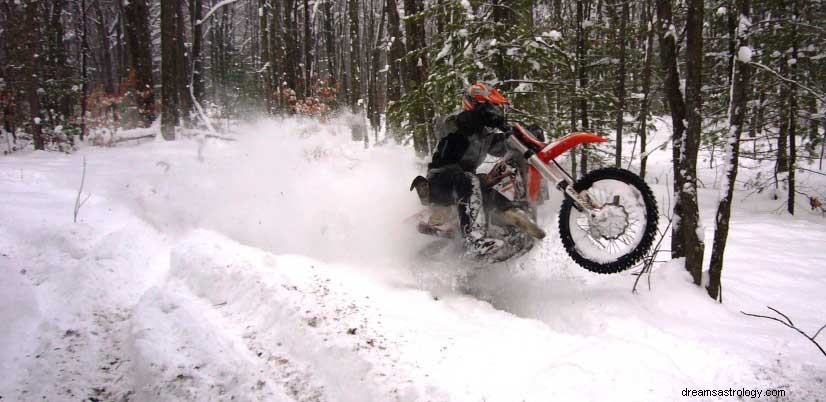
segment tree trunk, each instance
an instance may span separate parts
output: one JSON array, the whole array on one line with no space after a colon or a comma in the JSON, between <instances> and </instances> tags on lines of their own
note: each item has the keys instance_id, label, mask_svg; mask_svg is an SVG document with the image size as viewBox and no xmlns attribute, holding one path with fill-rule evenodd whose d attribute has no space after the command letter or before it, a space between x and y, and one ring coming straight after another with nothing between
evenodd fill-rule
<instances>
[{"instance_id":1,"label":"tree trunk","mask_svg":"<svg viewBox=\"0 0 826 402\"><path fill-rule=\"evenodd\" d=\"M788 122L789 146L789 157L788 190L787 209L790 214L794 216L796 187L795 179L797 154L796 149L797 119L798 110L797 89L797 85L789 85L789 118ZM792 52L791 57L795 62L790 65L790 77L792 81L797 81L798 40L797 25L792 23ZM799 21L799 6L797 0L793 0L793 21Z\"/></svg>"},{"instance_id":2,"label":"tree trunk","mask_svg":"<svg viewBox=\"0 0 826 402\"><path fill-rule=\"evenodd\" d=\"M643 71L643 96L639 120L640 128L640 176L645 179L647 161L646 148L648 127L647 122L649 115L651 84L653 49L653 36L654 22L652 17L651 0L646 0L644 7L644 19L646 26L645 33L645 57Z\"/></svg>"},{"instance_id":3,"label":"tree trunk","mask_svg":"<svg viewBox=\"0 0 826 402\"><path fill-rule=\"evenodd\" d=\"M402 60L405 53L404 43L402 42L403 36L401 29L401 25L397 2L396 0L385 0L385 12L387 15L387 20L389 40L388 64L389 68L386 81L387 91L388 109L392 112L394 108L394 104L400 100L402 95L403 81L404 73ZM399 144L401 143L405 134L397 123L399 119L387 119L393 122L392 126L387 128Z\"/></svg>"},{"instance_id":4,"label":"tree trunk","mask_svg":"<svg viewBox=\"0 0 826 402\"><path fill-rule=\"evenodd\" d=\"M733 195L739 160L740 139L747 109L748 96L750 92L751 68L747 62L739 62L737 56L739 48L748 47L750 20L750 0L737 0L737 8L729 13L738 12L740 21L736 33L737 41L736 50L730 54L732 66L730 100L728 115L729 119L726 158L726 172L725 183L721 189L716 216L716 225L709 267L709 282L707 289L709 296L722 302L721 275L728 233Z\"/></svg>"},{"instance_id":5,"label":"tree trunk","mask_svg":"<svg viewBox=\"0 0 826 402\"><path fill-rule=\"evenodd\" d=\"M296 38L297 34L296 20L294 11L295 0L284 0L284 20L285 34L284 38L285 50L285 55L286 79L287 87L293 90L297 90L297 75L296 66L298 58L298 46Z\"/></svg>"},{"instance_id":6,"label":"tree trunk","mask_svg":"<svg viewBox=\"0 0 826 402\"><path fill-rule=\"evenodd\" d=\"M204 89L203 66L202 53L203 32L201 26L203 25L196 23L201 19L202 13L202 0L190 0L190 7L191 29L193 40L191 56L192 62L192 88L195 99L200 101L203 97Z\"/></svg>"},{"instance_id":7,"label":"tree trunk","mask_svg":"<svg viewBox=\"0 0 826 402\"><path fill-rule=\"evenodd\" d=\"M778 85L778 89L780 101L780 116L777 144L777 155L776 172L779 173L787 172L789 169L788 152L788 132L789 112L788 103L790 89L788 84L781 81ZM780 60L781 64L780 73L783 77L787 75L788 57L784 57Z\"/></svg>"},{"instance_id":8,"label":"tree trunk","mask_svg":"<svg viewBox=\"0 0 826 402\"><path fill-rule=\"evenodd\" d=\"M304 87L305 89L304 96L311 96L312 78L312 68L313 54L312 43L313 39L312 30L312 22L310 8L308 0L304 0L304 62L305 60L304 69L304 79L305 83Z\"/></svg>"},{"instance_id":9,"label":"tree trunk","mask_svg":"<svg viewBox=\"0 0 826 402\"><path fill-rule=\"evenodd\" d=\"M358 0L348 0L349 33L350 75L349 93L348 99L351 109L354 114L360 113L359 101L361 98L361 57L360 49L361 45L360 36L359 15Z\"/></svg>"},{"instance_id":10,"label":"tree trunk","mask_svg":"<svg viewBox=\"0 0 826 402\"><path fill-rule=\"evenodd\" d=\"M270 13L270 8L269 0L259 0L259 15L261 51L260 58L260 67L264 90L265 110L269 113L272 109L272 75L270 70L273 68L270 56L270 45L269 41L270 37L269 33L270 29L268 25L268 16Z\"/></svg>"},{"instance_id":11,"label":"tree trunk","mask_svg":"<svg viewBox=\"0 0 826 402\"><path fill-rule=\"evenodd\" d=\"M404 0L405 20L404 19L407 49L405 71L405 81L404 86L406 94L421 93L420 83L426 82L428 67L428 61L424 51L425 45L424 39L425 35L424 20L420 14L423 10L422 0ZM423 155L430 153L429 136L429 115L427 107L421 99L410 115L410 124L413 128L413 140L414 148L418 154Z\"/></svg>"},{"instance_id":12,"label":"tree trunk","mask_svg":"<svg viewBox=\"0 0 826 402\"><path fill-rule=\"evenodd\" d=\"M587 50L587 34L583 25L584 19L584 0L577 0L576 4L577 22L577 31L576 66L578 85L577 94L579 108L580 122L580 129L588 130L590 127L588 116L588 105L585 90L588 85L588 76L585 62L585 58ZM584 144L580 148L580 176L585 176L588 171L588 146Z\"/></svg>"},{"instance_id":13,"label":"tree trunk","mask_svg":"<svg viewBox=\"0 0 826 402\"><path fill-rule=\"evenodd\" d=\"M622 9L620 18L619 39L619 60L617 94L618 103L617 107L616 126L617 137L616 140L616 150L615 165L618 169L622 167L622 143L625 107L625 91L626 69L626 26L629 12L628 7L628 0L619 0L622 4Z\"/></svg>"},{"instance_id":14,"label":"tree trunk","mask_svg":"<svg viewBox=\"0 0 826 402\"><path fill-rule=\"evenodd\" d=\"M179 121L177 74L176 64L178 48L177 33L175 24L177 4L179 0L161 0L161 50L162 66L161 70L162 112L161 130L164 140L175 140L175 128Z\"/></svg>"},{"instance_id":15,"label":"tree trunk","mask_svg":"<svg viewBox=\"0 0 826 402\"><path fill-rule=\"evenodd\" d=\"M112 59L110 50L111 46L111 42L106 25L106 19L100 5L100 0L95 1L95 11L97 19L96 24L99 38L101 41L101 63L104 85L104 90L106 94L110 94L114 93L114 78L112 68Z\"/></svg>"},{"instance_id":16,"label":"tree trunk","mask_svg":"<svg viewBox=\"0 0 826 402\"><path fill-rule=\"evenodd\" d=\"M126 39L130 56L130 77L134 75L134 85L135 99L138 111L142 118L144 127L149 127L155 119L155 103L154 84L152 72L151 41L149 23L149 11L146 0L130 0L124 7Z\"/></svg>"},{"instance_id":17,"label":"tree trunk","mask_svg":"<svg viewBox=\"0 0 826 402\"><path fill-rule=\"evenodd\" d=\"M672 228L671 252L672 258L685 257L683 243L682 202L677 195L682 191L684 183L683 175L680 163L685 132L686 105L680 87L680 78L677 65L676 30L673 24L671 0L656 0L658 36L659 37L661 66L664 76L664 89L668 102L672 120L672 143L673 173L674 177L673 184L674 197L675 203L673 207L674 221Z\"/></svg>"},{"instance_id":18,"label":"tree trunk","mask_svg":"<svg viewBox=\"0 0 826 402\"><path fill-rule=\"evenodd\" d=\"M37 68L40 64L40 60L38 52L40 41L40 22L38 6L40 3L35 0L26 0L24 3L23 17L25 22L26 44L28 66L24 66L22 70L26 73L25 79L29 105L29 109L30 121L32 129L32 136L35 150L45 150L45 142L42 133L42 121L40 117L40 96L38 92L41 78Z\"/></svg>"},{"instance_id":19,"label":"tree trunk","mask_svg":"<svg viewBox=\"0 0 826 402\"><path fill-rule=\"evenodd\" d=\"M686 261L686 268L692 275L695 284L701 286L704 244L702 235L697 233L700 227L697 194L697 186L696 167L701 133L702 115L702 96L701 92L702 80L703 40L702 36L704 7L703 0L688 0L687 23L687 42L686 107L688 123L680 165L685 173L684 178L685 182L680 195L683 213L679 223L683 227L684 245Z\"/></svg>"},{"instance_id":20,"label":"tree trunk","mask_svg":"<svg viewBox=\"0 0 826 402\"><path fill-rule=\"evenodd\" d=\"M333 7L332 0L326 0L323 5L324 29L324 33L327 58L328 77L331 89L337 87L336 51L335 42L335 34L332 7Z\"/></svg>"},{"instance_id":21,"label":"tree trunk","mask_svg":"<svg viewBox=\"0 0 826 402\"><path fill-rule=\"evenodd\" d=\"M370 121L372 127L377 136L380 126L381 113L379 105L380 97L379 90L380 72L381 68L380 63L381 59L382 41L384 37L385 11L383 7L381 17L379 24L379 30L372 47L370 82L370 88L369 92L370 102Z\"/></svg>"},{"instance_id":22,"label":"tree trunk","mask_svg":"<svg viewBox=\"0 0 826 402\"><path fill-rule=\"evenodd\" d=\"M356 116L351 127L351 133L353 141L365 141L367 135L361 115L363 108L361 77L361 41L359 17L359 2L356 0L348 0L349 34L349 43L350 65L349 78L350 78L348 98L352 113Z\"/></svg>"},{"instance_id":23,"label":"tree trunk","mask_svg":"<svg viewBox=\"0 0 826 402\"><path fill-rule=\"evenodd\" d=\"M284 108L281 90L283 86L284 73L284 65L283 61L285 60L283 45L282 16L282 1L276 0L274 3L274 9L272 19L270 26L270 43L271 49L270 53L271 59L271 81L273 86L270 90L276 93L274 94L276 101L274 107L278 113L282 113Z\"/></svg>"},{"instance_id":24,"label":"tree trunk","mask_svg":"<svg viewBox=\"0 0 826 402\"><path fill-rule=\"evenodd\" d=\"M175 60L178 97L179 123L182 119L188 123L190 114L194 108L192 101L190 90L191 81L189 73L189 64L187 61L187 51L185 47L186 39L185 33L186 29L186 21L184 13L184 0L177 0L175 12L175 25L176 47Z\"/></svg>"},{"instance_id":25,"label":"tree trunk","mask_svg":"<svg viewBox=\"0 0 826 402\"><path fill-rule=\"evenodd\" d=\"M90 51L89 49L87 23L87 8L85 0L81 0L80 4L81 40L80 50L81 70L81 114L80 119L81 123L80 136L81 142L86 135L87 127L88 93L88 59ZM41 129L38 126L38 131Z\"/></svg>"}]
</instances>

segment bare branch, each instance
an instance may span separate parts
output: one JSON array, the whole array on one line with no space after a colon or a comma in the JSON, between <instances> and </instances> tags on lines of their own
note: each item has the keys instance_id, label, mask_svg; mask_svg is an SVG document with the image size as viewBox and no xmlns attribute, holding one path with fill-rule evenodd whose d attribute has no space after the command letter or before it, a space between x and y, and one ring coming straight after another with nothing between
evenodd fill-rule
<instances>
[{"instance_id":1,"label":"bare branch","mask_svg":"<svg viewBox=\"0 0 826 402\"><path fill-rule=\"evenodd\" d=\"M817 98L822 102L826 103L826 96L817 91L806 86L795 80L785 77L779 73L775 71L769 67L757 62L752 61L753 62L748 63L770 73L771 73L783 81L790 84L795 85L809 92L813 96Z\"/></svg>"},{"instance_id":2,"label":"bare branch","mask_svg":"<svg viewBox=\"0 0 826 402\"><path fill-rule=\"evenodd\" d=\"M77 195L74 209L73 220L74 223L77 223L77 218L79 211L82 206L88 199L90 195L87 195L86 199L84 199L81 203L80 199L83 189L85 181L86 169L86 159L84 155L83 160L83 165L81 181L79 189Z\"/></svg>"},{"instance_id":3,"label":"bare branch","mask_svg":"<svg viewBox=\"0 0 826 402\"><path fill-rule=\"evenodd\" d=\"M789 325L793 327L794 326L793 322L789 319L789 317L772 307L771 306L767 306L767 308L775 312L785 318L789 324Z\"/></svg>"},{"instance_id":4,"label":"bare branch","mask_svg":"<svg viewBox=\"0 0 826 402\"><path fill-rule=\"evenodd\" d=\"M795 326L789 318L789 317L784 314L778 310L767 305L767 308L775 312L785 318L788 322L788 323L776 317L766 316L752 313L748 313L741 311L741 313L747 316L767 319L778 322L785 326L790 328L796 331L802 335L816 346L826 358L826 352L823 348L815 339L824 328L826 328L826 323L817 331L814 336L810 336L800 329Z\"/></svg>"}]
</instances>

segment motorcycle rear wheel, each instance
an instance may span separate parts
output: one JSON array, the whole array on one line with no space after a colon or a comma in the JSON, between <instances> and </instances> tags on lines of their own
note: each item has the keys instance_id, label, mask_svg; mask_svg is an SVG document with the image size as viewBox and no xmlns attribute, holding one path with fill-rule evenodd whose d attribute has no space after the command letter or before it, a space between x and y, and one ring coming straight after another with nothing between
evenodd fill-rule
<instances>
[{"instance_id":1,"label":"motorcycle rear wheel","mask_svg":"<svg viewBox=\"0 0 826 402\"><path fill-rule=\"evenodd\" d=\"M651 247L657 232L658 216L656 200L650 188L641 177L630 171L617 168L604 168L590 172L574 184L574 188L578 193L587 190L586 194L599 208L595 214L584 213L575 209L572 200L566 197L562 204L559 214L559 233L566 251L575 262L587 270L601 274L617 273L632 267L644 257Z\"/></svg>"}]
</instances>

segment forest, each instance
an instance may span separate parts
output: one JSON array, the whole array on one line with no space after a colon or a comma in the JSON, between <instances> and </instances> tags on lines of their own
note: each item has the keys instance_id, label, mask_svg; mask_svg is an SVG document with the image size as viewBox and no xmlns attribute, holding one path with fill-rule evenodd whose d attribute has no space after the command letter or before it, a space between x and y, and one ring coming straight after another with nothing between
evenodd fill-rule
<instances>
[{"instance_id":1,"label":"forest","mask_svg":"<svg viewBox=\"0 0 826 402\"><path fill-rule=\"evenodd\" d=\"M826 123L826 52L820 47L826 37L826 5L823 1L743 0L546 0L314 0L3 0L0 4L0 113L5 154L28 148L71 152L79 141L114 142L118 130L159 124L164 140L187 134L186 128L198 127L214 131L234 121L269 115L326 118L349 115L352 139L370 147L392 142L407 145L419 156L427 156L436 146L432 118L456 111L463 87L478 81L494 84L510 97L509 118L541 125L552 139L568 132L591 131L611 136L611 150L581 147L570 160L570 170L579 176L596 166L638 164L639 174L645 178L647 154L665 144L651 143L652 116L671 116L674 173L675 219L671 247L672 257L686 257L686 266L700 285L704 243L693 228L698 227L697 185L698 151L722 155L727 169L721 192L711 268L712 283L718 283L739 159L773 163L774 173L760 184L786 193L788 214L795 214L795 198L802 194L815 210L823 195L802 191L794 184L800 161L815 162L822 172ZM623 155L623 140L634 139L631 155ZM719 288L711 284L708 294L718 298Z\"/></svg>"},{"instance_id":2,"label":"forest","mask_svg":"<svg viewBox=\"0 0 826 402\"><path fill-rule=\"evenodd\" d=\"M0 0L0 400L5 401L474 401L669 401L686 397L719 402L763 398L778 401L826 401L826 278L823 268L826 257L826 0ZM498 89L510 102L487 108L505 118L477 132L444 132L446 117L462 111L465 91L479 83ZM435 165L453 139L474 162L473 170L452 160ZM434 172L441 173L449 202L436 201Z\"/></svg>"}]
</instances>

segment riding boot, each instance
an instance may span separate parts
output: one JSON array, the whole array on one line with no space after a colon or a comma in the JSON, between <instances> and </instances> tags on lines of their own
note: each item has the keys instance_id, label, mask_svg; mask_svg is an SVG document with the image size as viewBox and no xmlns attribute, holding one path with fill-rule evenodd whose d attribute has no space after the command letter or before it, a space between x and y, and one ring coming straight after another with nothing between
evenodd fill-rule
<instances>
[{"instance_id":1,"label":"riding boot","mask_svg":"<svg viewBox=\"0 0 826 402\"><path fill-rule=\"evenodd\" d=\"M501 240L488 237L486 216L483 205L483 200L480 182L477 176L472 173L465 173L462 178L460 185L457 186L458 206L463 238L466 248L471 253L480 256L488 255L495 252L501 248L505 243Z\"/></svg>"}]
</instances>

